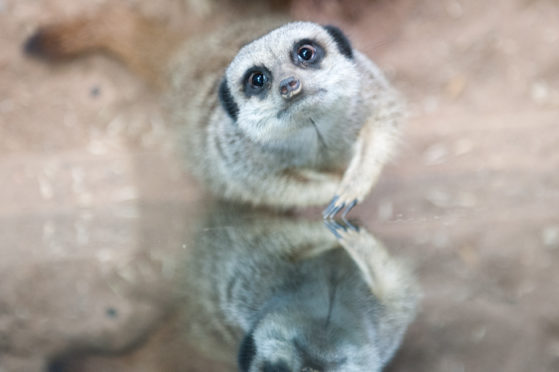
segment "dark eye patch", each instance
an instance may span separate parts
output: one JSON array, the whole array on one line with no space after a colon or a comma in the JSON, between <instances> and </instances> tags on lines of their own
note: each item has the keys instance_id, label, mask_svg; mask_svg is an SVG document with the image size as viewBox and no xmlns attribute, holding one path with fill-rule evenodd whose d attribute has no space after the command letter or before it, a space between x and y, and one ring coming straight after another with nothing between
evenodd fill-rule
<instances>
[{"instance_id":1,"label":"dark eye patch","mask_svg":"<svg viewBox=\"0 0 559 372\"><path fill-rule=\"evenodd\" d=\"M232 95L226 80L225 77L220 84L218 94L222 106L231 118L235 121L237 121L238 114L239 112L239 108Z\"/></svg>"},{"instance_id":2,"label":"dark eye patch","mask_svg":"<svg viewBox=\"0 0 559 372\"><path fill-rule=\"evenodd\" d=\"M271 85L272 81L272 75L270 71L264 66L255 66L248 69L243 76L242 82L243 88L245 95L249 98L253 96L258 96L264 98Z\"/></svg>"},{"instance_id":3,"label":"dark eye patch","mask_svg":"<svg viewBox=\"0 0 559 372\"><path fill-rule=\"evenodd\" d=\"M294 64L301 67L306 67L319 68L321 60L325 57L325 50L317 43L313 40L309 39L303 39L296 42L292 48L291 53L291 58Z\"/></svg>"},{"instance_id":4,"label":"dark eye patch","mask_svg":"<svg viewBox=\"0 0 559 372\"><path fill-rule=\"evenodd\" d=\"M331 25L325 25L324 28L334 40L337 45L339 51L343 55L349 59L353 59L353 50L350 43L348 39L345 35L338 27Z\"/></svg>"},{"instance_id":5,"label":"dark eye patch","mask_svg":"<svg viewBox=\"0 0 559 372\"><path fill-rule=\"evenodd\" d=\"M256 354L256 346L254 340L253 335L249 333L244 338L241 343L238 354L238 364L240 372L248 372L252 363L253 358Z\"/></svg>"}]
</instances>

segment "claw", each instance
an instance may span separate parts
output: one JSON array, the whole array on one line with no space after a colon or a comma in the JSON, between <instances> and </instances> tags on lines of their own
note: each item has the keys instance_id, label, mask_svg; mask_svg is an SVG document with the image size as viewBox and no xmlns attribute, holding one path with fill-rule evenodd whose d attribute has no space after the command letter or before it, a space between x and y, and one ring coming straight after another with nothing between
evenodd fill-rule
<instances>
[{"instance_id":1,"label":"claw","mask_svg":"<svg viewBox=\"0 0 559 372\"><path fill-rule=\"evenodd\" d=\"M342 237L340 233L338 231L338 226L339 226L335 221L329 220L324 220L324 224L328 229L336 238L337 239L341 239Z\"/></svg>"},{"instance_id":2,"label":"claw","mask_svg":"<svg viewBox=\"0 0 559 372\"><path fill-rule=\"evenodd\" d=\"M338 196L334 196L330 203L325 209L322 214L324 219L330 218L329 217L330 215L332 210L335 208L336 201L337 201L339 197Z\"/></svg>"},{"instance_id":3,"label":"claw","mask_svg":"<svg viewBox=\"0 0 559 372\"><path fill-rule=\"evenodd\" d=\"M341 218L345 220L348 214L357 204L357 199L355 199L350 203L348 204L344 202L338 205L336 205L340 197L336 195L331 201L329 205L325 209L322 214L324 219L330 219L336 216L339 212L345 208L341 217Z\"/></svg>"},{"instance_id":4,"label":"claw","mask_svg":"<svg viewBox=\"0 0 559 372\"><path fill-rule=\"evenodd\" d=\"M330 203L323 213L323 218L325 219L329 219L334 217L338 212L344 208L346 204L345 203L339 204L341 205L336 206L336 203L339 198L338 196L335 196Z\"/></svg>"},{"instance_id":5,"label":"claw","mask_svg":"<svg viewBox=\"0 0 559 372\"><path fill-rule=\"evenodd\" d=\"M346 220L346 217L349 212L354 208L357 203L357 199L354 199L347 207L341 216L342 220Z\"/></svg>"},{"instance_id":6,"label":"claw","mask_svg":"<svg viewBox=\"0 0 559 372\"><path fill-rule=\"evenodd\" d=\"M340 234L341 231L346 232L347 232L348 228L343 224L342 224L337 221L332 219L327 219L329 220L324 220L324 223L327 228L332 232L337 239L341 239L343 238L341 232Z\"/></svg>"},{"instance_id":7,"label":"claw","mask_svg":"<svg viewBox=\"0 0 559 372\"><path fill-rule=\"evenodd\" d=\"M344 203L343 203L334 209L329 217L332 218L334 218L339 212L340 211L344 208L346 204Z\"/></svg>"}]
</instances>

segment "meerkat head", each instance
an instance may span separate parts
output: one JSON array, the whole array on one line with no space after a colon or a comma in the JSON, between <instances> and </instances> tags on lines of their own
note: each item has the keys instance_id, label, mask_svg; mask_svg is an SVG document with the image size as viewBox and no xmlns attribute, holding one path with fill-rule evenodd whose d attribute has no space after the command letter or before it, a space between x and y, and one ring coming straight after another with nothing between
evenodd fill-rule
<instances>
[{"instance_id":1,"label":"meerkat head","mask_svg":"<svg viewBox=\"0 0 559 372\"><path fill-rule=\"evenodd\" d=\"M287 24L244 46L229 65L219 89L219 96L223 108L235 124L253 140L265 144L277 143L303 134L305 130L326 120L342 121L350 115L356 102L355 98L359 93L359 74L355 64L353 50L348 40L340 30L333 26L324 26L307 22L296 22Z\"/></svg>"},{"instance_id":2,"label":"meerkat head","mask_svg":"<svg viewBox=\"0 0 559 372\"><path fill-rule=\"evenodd\" d=\"M320 311L303 301L305 300L281 306L262 317L248 334L244 338L239 348L238 363L240 372L331 372L342 371L347 372L380 371L383 364L381 360L379 346L374 340L374 335L353 318L351 312L338 312L326 318L319 315Z\"/></svg>"}]
</instances>

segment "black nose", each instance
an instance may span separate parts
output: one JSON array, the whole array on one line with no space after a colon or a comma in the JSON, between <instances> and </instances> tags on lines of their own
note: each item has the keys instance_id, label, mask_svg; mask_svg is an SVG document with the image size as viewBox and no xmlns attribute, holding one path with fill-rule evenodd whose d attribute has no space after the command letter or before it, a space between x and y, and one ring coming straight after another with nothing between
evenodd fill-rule
<instances>
[{"instance_id":1,"label":"black nose","mask_svg":"<svg viewBox=\"0 0 559 372\"><path fill-rule=\"evenodd\" d=\"M280 93L282 97L288 99L292 97L300 92L302 87L300 81L294 77L288 77L280 82L279 87Z\"/></svg>"}]
</instances>

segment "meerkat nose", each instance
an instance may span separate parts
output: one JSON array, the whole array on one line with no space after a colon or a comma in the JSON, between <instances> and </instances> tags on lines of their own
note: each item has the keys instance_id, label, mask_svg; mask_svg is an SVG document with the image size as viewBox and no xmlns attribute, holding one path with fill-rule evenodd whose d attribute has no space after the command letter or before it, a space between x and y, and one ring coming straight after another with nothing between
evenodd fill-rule
<instances>
[{"instance_id":1,"label":"meerkat nose","mask_svg":"<svg viewBox=\"0 0 559 372\"><path fill-rule=\"evenodd\" d=\"M279 87L280 93L283 98L289 99L296 95L301 91L302 85L299 80L292 76L285 79L280 82Z\"/></svg>"}]
</instances>

